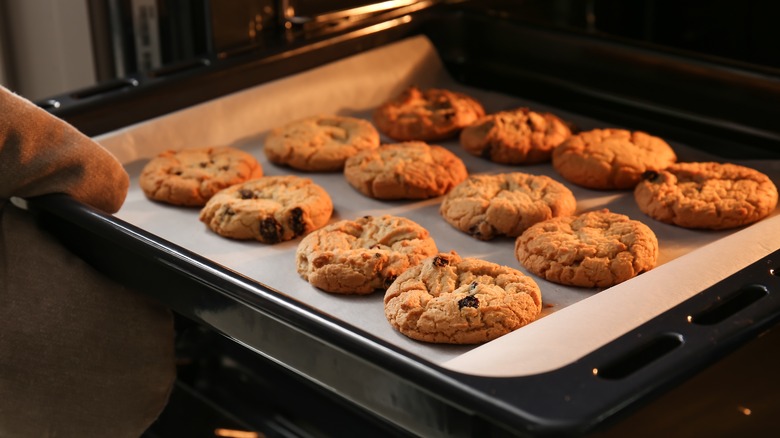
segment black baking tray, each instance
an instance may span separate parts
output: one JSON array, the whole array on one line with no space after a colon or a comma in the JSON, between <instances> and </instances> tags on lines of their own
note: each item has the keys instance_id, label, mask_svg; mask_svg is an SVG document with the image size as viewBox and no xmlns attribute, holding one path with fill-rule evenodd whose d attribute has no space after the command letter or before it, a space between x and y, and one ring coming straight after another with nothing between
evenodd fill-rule
<instances>
[{"instance_id":1,"label":"black baking tray","mask_svg":"<svg viewBox=\"0 0 780 438\"><path fill-rule=\"evenodd\" d=\"M28 200L42 227L57 235L74 251L106 274L156 297L178 313L216 331L323 388L412 433L425 436L581 435L616 420L774 326L780 317L780 249L571 364L543 374L512 378L491 378L456 373L408 353L373 336L117 218L83 205L62 194ZM780 157L778 128L766 117L780 99L777 79L727 64L571 31L541 27L455 5L437 5L422 10L396 11L367 19L363 25L332 34L308 36L285 46L245 51L237 55L207 58L187 68L160 75L137 76L98 88L55 98L60 105L50 110L92 136L413 35L426 34L436 46L451 74L465 84L521 96L614 123L650 130L666 138L706 147L709 152L745 158Z\"/></svg>"}]
</instances>

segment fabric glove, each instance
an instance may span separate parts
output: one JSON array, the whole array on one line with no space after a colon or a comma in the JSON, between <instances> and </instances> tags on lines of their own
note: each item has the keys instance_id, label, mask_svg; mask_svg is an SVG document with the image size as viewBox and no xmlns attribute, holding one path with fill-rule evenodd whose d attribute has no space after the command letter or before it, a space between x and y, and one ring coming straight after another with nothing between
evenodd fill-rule
<instances>
[{"instance_id":1,"label":"fabric glove","mask_svg":"<svg viewBox=\"0 0 780 438\"><path fill-rule=\"evenodd\" d=\"M116 213L127 195L128 177L120 163L106 150L68 124L0 86L0 437L138 437L152 424L166 404L175 378L173 321L171 312L153 299L109 279L62 246L57 239L37 227L33 215L9 202L12 197L24 198L53 193L65 193L80 201L109 213Z\"/></svg>"}]
</instances>

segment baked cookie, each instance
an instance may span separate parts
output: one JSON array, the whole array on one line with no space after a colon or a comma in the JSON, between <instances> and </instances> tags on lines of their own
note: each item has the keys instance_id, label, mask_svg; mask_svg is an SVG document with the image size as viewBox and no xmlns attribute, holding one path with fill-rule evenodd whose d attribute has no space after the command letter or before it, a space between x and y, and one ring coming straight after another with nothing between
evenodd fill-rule
<instances>
[{"instance_id":1,"label":"baked cookie","mask_svg":"<svg viewBox=\"0 0 780 438\"><path fill-rule=\"evenodd\" d=\"M356 189L368 197L385 200L398 199L424 199L440 196L448 192L467 177L468 173L465 164L455 154L440 146L427 144L423 142L405 142L397 144L383 145L376 149L361 151L346 161L344 169L345 178Z\"/></svg>"},{"instance_id":2,"label":"baked cookie","mask_svg":"<svg viewBox=\"0 0 780 438\"><path fill-rule=\"evenodd\" d=\"M307 178L292 176L268 176L232 186L219 192L210 199L200 213L200 220L216 233L229 238L245 240L253 239L271 244L289 240L308 233L325 225L331 217L333 206L330 196L324 189Z\"/></svg>"},{"instance_id":3,"label":"baked cookie","mask_svg":"<svg viewBox=\"0 0 780 438\"><path fill-rule=\"evenodd\" d=\"M253 156L241 150L230 147L206 147L163 152L148 162L141 171L139 178L140 187L146 196L150 199L180 206L202 206L217 192L232 185L263 176L262 167Z\"/></svg>"},{"instance_id":4,"label":"baked cookie","mask_svg":"<svg viewBox=\"0 0 780 438\"><path fill-rule=\"evenodd\" d=\"M373 115L374 123L381 132L393 139L400 141L418 140L423 141L434 141L447 139L455 136L464 128L483 116L485 112L481 104L473 98L464 94L443 89L437 89L433 88L424 90L412 86L396 97L385 103L376 109Z\"/></svg>"},{"instance_id":5,"label":"baked cookie","mask_svg":"<svg viewBox=\"0 0 780 438\"><path fill-rule=\"evenodd\" d=\"M456 228L481 240L490 240L499 236L517 237L531 225L554 217L570 215L576 211L576 200L572 192L562 184L546 176L515 173L473 175L450 191L444 199L440 207L440 213L445 220Z\"/></svg>"},{"instance_id":6,"label":"baked cookie","mask_svg":"<svg viewBox=\"0 0 780 438\"><path fill-rule=\"evenodd\" d=\"M534 280L515 269L475 258L462 258L454 252L440 253L407 270L396 279L386 292L384 300L386 318L393 327L410 338L426 342L460 344L474 344L490 341L530 323L538 317L541 311L542 293Z\"/></svg>"},{"instance_id":7,"label":"baked cookie","mask_svg":"<svg viewBox=\"0 0 780 438\"><path fill-rule=\"evenodd\" d=\"M556 116L550 113L537 113L525 107L513 110L500 112L483 117L462 130L460 136L460 141L465 150L473 155L482 157L498 163L514 165L519 164L529 164L550 161L553 150L571 135L570 127Z\"/></svg>"},{"instance_id":8,"label":"baked cookie","mask_svg":"<svg viewBox=\"0 0 780 438\"><path fill-rule=\"evenodd\" d=\"M369 121L352 117L334 116L315 116L296 121L277 128L271 131L265 140L264 151L269 161L275 164L288 166L303 171L324 172L342 171L346 159L359 151L378 147L380 143L379 134Z\"/></svg>"},{"instance_id":9,"label":"baked cookie","mask_svg":"<svg viewBox=\"0 0 780 438\"><path fill-rule=\"evenodd\" d=\"M385 290L399 275L410 267L418 264L424 259L437 253L437 246L425 228L406 218L387 215L379 217L366 216L355 220L343 220L326 226L306 236L299 245L296 252L297 271L303 278L316 287L328 292L346 294L367 294L377 290Z\"/></svg>"},{"instance_id":10,"label":"baked cookie","mask_svg":"<svg viewBox=\"0 0 780 438\"><path fill-rule=\"evenodd\" d=\"M643 180L635 187L634 196L640 209L649 216L659 221L688 228L725 229L737 227L755 222L769 215L776 207L778 200L777 186L764 174L751 168L733 164L722 164L713 162L675 163L664 170L646 172Z\"/></svg>"},{"instance_id":11,"label":"baked cookie","mask_svg":"<svg viewBox=\"0 0 780 438\"><path fill-rule=\"evenodd\" d=\"M661 170L676 162L676 154L668 144L661 139L639 131L631 131L620 129L596 129L573 135L553 150L552 163L556 171L567 180L584 187L595 189L631 189L635 187L644 172Z\"/></svg>"},{"instance_id":12,"label":"baked cookie","mask_svg":"<svg viewBox=\"0 0 780 438\"><path fill-rule=\"evenodd\" d=\"M549 281L566 285L586 287L608 287L623 282L655 267L659 251L658 241L652 230L643 223L604 209L579 215L555 218L530 226L515 242L515 255L519 262L532 273Z\"/></svg>"}]
</instances>

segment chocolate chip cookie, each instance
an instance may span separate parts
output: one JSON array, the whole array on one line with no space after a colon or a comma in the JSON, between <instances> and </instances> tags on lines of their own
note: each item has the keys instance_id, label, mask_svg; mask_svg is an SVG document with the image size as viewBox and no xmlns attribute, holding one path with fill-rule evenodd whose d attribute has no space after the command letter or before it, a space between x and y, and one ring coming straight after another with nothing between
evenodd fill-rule
<instances>
[{"instance_id":1,"label":"chocolate chip cookie","mask_svg":"<svg viewBox=\"0 0 780 438\"><path fill-rule=\"evenodd\" d=\"M622 129L596 129L573 135L553 150L552 159L553 166L558 173L567 180L584 187L594 189L633 189L640 180L644 172L661 170L676 162L676 154L664 140L640 131L630 131Z\"/></svg>"},{"instance_id":2,"label":"chocolate chip cookie","mask_svg":"<svg viewBox=\"0 0 780 438\"><path fill-rule=\"evenodd\" d=\"M664 170L645 172L643 180L635 187L634 196L640 209L649 216L659 221L684 227L719 230L743 226L757 221L769 215L776 207L778 200L777 186L766 175L754 169L730 163L702 162L673 164Z\"/></svg>"},{"instance_id":3,"label":"chocolate chip cookie","mask_svg":"<svg viewBox=\"0 0 780 438\"><path fill-rule=\"evenodd\" d=\"M409 269L398 277L388 289L384 299L386 316L391 325L401 333L413 339L432 343L471 344L488 342L534 321L541 312L542 294L534 280L515 269L475 258L462 258L455 252L438 254Z\"/></svg>"},{"instance_id":4,"label":"chocolate chip cookie","mask_svg":"<svg viewBox=\"0 0 780 438\"><path fill-rule=\"evenodd\" d=\"M518 237L515 244L515 255L519 262L532 273L551 282L574 286L606 288L623 282L655 267L659 251L658 241L652 230L643 223L605 209L574 216L559 217L535 224Z\"/></svg>"},{"instance_id":5,"label":"chocolate chip cookie","mask_svg":"<svg viewBox=\"0 0 780 438\"><path fill-rule=\"evenodd\" d=\"M316 287L328 292L344 294L368 294L377 290L385 290L399 275L410 267L418 264L424 259L437 253L437 246L427 230L413 221L402 217L385 215L380 217L365 216L355 220L343 220L326 226L306 236L300 243L296 252L297 271L303 278Z\"/></svg>"},{"instance_id":6,"label":"chocolate chip cookie","mask_svg":"<svg viewBox=\"0 0 780 438\"><path fill-rule=\"evenodd\" d=\"M460 142L466 151L473 155L482 157L498 163L514 165L544 162L551 160L552 150L559 145L571 135L571 130L562 120L552 113L537 113L525 107L513 110L500 112L484 116L461 131Z\"/></svg>"},{"instance_id":7,"label":"chocolate chip cookie","mask_svg":"<svg viewBox=\"0 0 780 438\"><path fill-rule=\"evenodd\" d=\"M210 199L200 213L200 220L216 233L225 237L243 240L257 240L264 243L272 244L293 239L306 234L325 225L332 215L333 205L330 197L326 191L310 179L293 176L268 176L232 186L219 192Z\"/></svg>"},{"instance_id":8,"label":"chocolate chip cookie","mask_svg":"<svg viewBox=\"0 0 780 438\"><path fill-rule=\"evenodd\" d=\"M258 161L250 154L238 149L224 146L186 149L178 151L168 150L151 159L143 168L139 177L140 186L145 195L150 199L175 205L201 207L217 192L232 185L263 176L263 170Z\"/></svg>"},{"instance_id":9,"label":"chocolate chip cookie","mask_svg":"<svg viewBox=\"0 0 780 438\"><path fill-rule=\"evenodd\" d=\"M473 175L457 186L446 195L440 207L440 213L445 220L456 228L481 240L490 240L499 236L517 237L532 224L555 217L574 214L576 207L576 200L572 192L562 184L546 176L516 172L512 173Z\"/></svg>"},{"instance_id":10,"label":"chocolate chip cookie","mask_svg":"<svg viewBox=\"0 0 780 438\"><path fill-rule=\"evenodd\" d=\"M467 169L461 159L443 147L422 142L405 142L397 144L383 145L376 149L362 151L347 160L344 169L344 175L349 184L368 197L385 200L404 199L424 199L440 196L448 192L467 177Z\"/></svg>"},{"instance_id":11,"label":"chocolate chip cookie","mask_svg":"<svg viewBox=\"0 0 780 438\"><path fill-rule=\"evenodd\" d=\"M380 143L378 132L369 121L353 117L333 116L316 116L296 121L275 129L270 132L265 141L264 151L269 161L275 164L288 166L302 171L321 172L332 172L342 170L346 159L359 151L378 147Z\"/></svg>"},{"instance_id":12,"label":"chocolate chip cookie","mask_svg":"<svg viewBox=\"0 0 780 438\"><path fill-rule=\"evenodd\" d=\"M399 141L434 141L448 139L456 136L464 127L469 125L485 114L484 108L477 100L465 94L444 89L433 88L422 90L416 87L412 86L396 97L385 103L376 109L373 115L374 123L381 132L393 139Z\"/></svg>"}]
</instances>

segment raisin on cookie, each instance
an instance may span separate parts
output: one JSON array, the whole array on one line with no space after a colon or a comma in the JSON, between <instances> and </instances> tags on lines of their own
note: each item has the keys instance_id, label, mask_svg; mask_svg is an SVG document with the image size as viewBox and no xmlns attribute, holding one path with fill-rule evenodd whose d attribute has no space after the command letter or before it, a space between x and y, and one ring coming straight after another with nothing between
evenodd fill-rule
<instances>
[{"instance_id":1,"label":"raisin on cookie","mask_svg":"<svg viewBox=\"0 0 780 438\"><path fill-rule=\"evenodd\" d=\"M399 95L383 104L375 110L373 117L374 123L381 132L393 139L399 141L433 141L449 139L456 136L464 127L469 125L485 114L484 108L477 100L465 94L444 89L433 88L422 90L413 86L407 89Z\"/></svg>"},{"instance_id":2,"label":"raisin on cookie","mask_svg":"<svg viewBox=\"0 0 780 438\"><path fill-rule=\"evenodd\" d=\"M401 333L413 339L432 343L473 344L488 342L536 320L541 312L542 294L535 281L518 270L475 258L462 258L454 252L440 253L407 270L396 279L386 292L384 299L386 317L391 325Z\"/></svg>"},{"instance_id":3,"label":"raisin on cookie","mask_svg":"<svg viewBox=\"0 0 780 438\"><path fill-rule=\"evenodd\" d=\"M711 229L716 230L733 228L753 223L766 217L776 208L778 200L778 189L768 176L754 169L730 163L702 162L673 164L664 170L645 173L644 178L635 188L634 197L640 209L650 217L659 221L687 228Z\"/></svg>"},{"instance_id":4,"label":"raisin on cookie","mask_svg":"<svg viewBox=\"0 0 780 438\"><path fill-rule=\"evenodd\" d=\"M403 142L405 143L383 145L376 149L363 151L348 159L344 168L344 175L349 184L368 197L384 200L405 199L425 199L444 195L467 177L467 169L461 159L443 147L422 142Z\"/></svg>"},{"instance_id":5,"label":"raisin on cookie","mask_svg":"<svg viewBox=\"0 0 780 438\"><path fill-rule=\"evenodd\" d=\"M514 173L472 175L448 193L440 207L440 213L445 220L456 228L481 240L490 240L500 236L517 237L532 224L555 217L570 215L576 211L576 200L572 192L562 184L547 176L513 172Z\"/></svg>"},{"instance_id":6,"label":"raisin on cookie","mask_svg":"<svg viewBox=\"0 0 780 438\"><path fill-rule=\"evenodd\" d=\"M219 192L210 199L200 212L200 220L216 233L225 237L242 240L257 240L264 243L272 244L293 239L306 234L325 225L332 215L333 205L330 197L326 191L310 179L293 176L268 176L232 186Z\"/></svg>"},{"instance_id":7,"label":"raisin on cookie","mask_svg":"<svg viewBox=\"0 0 780 438\"><path fill-rule=\"evenodd\" d=\"M139 183L142 190L149 199L180 206L201 207L217 192L232 185L263 176L262 167L252 155L236 148L224 146L186 149L178 151L171 150L163 152L148 162L140 172Z\"/></svg>"},{"instance_id":8,"label":"raisin on cookie","mask_svg":"<svg viewBox=\"0 0 780 438\"><path fill-rule=\"evenodd\" d=\"M402 217L385 215L379 217L367 216L352 220L343 220L326 226L306 236L300 243L296 252L297 273L312 285L327 292L343 294L368 294L378 290L384 291L401 273L437 252L437 246L427 230L413 221Z\"/></svg>"},{"instance_id":9,"label":"raisin on cookie","mask_svg":"<svg viewBox=\"0 0 780 438\"><path fill-rule=\"evenodd\" d=\"M292 122L271 131L265 141L264 152L269 161L275 164L288 166L302 171L321 172L332 172L342 170L346 159L359 151L378 147L380 143L379 134L369 121L353 117L337 116L315 116Z\"/></svg>"},{"instance_id":10,"label":"raisin on cookie","mask_svg":"<svg viewBox=\"0 0 780 438\"><path fill-rule=\"evenodd\" d=\"M532 273L551 282L567 285L585 287L609 287L623 282L655 267L659 251L658 241L652 230L640 221L632 220L627 216L603 209L578 215L555 218L530 226L515 242L515 253L517 260Z\"/></svg>"},{"instance_id":11,"label":"raisin on cookie","mask_svg":"<svg viewBox=\"0 0 780 438\"><path fill-rule=\"evenodd\" d=\"M461 131L460 142L466 151L473 155L485 158L497 163L514 165L519 164L530 164L550 161L553 149L559 145L571 135L571 130L568 125L552 113L538 113L526 108L513 109L484 116Z\"/></svg>"},{"instance_id":12,"label":"raisin on cookie","mask_svg":"<svg viewBox=\"0 0 780 438\"><path fill-rule=\"evenodd\" d=\"M677 158L675 152L664 140L640 131L630 131L622 129L596 129L573 135L553 150L552 163L556 171L565 179L580 186L593 189L633 189L638 183L645 172L662 170L675 162Z\"/></svg>"}]
</instances>

